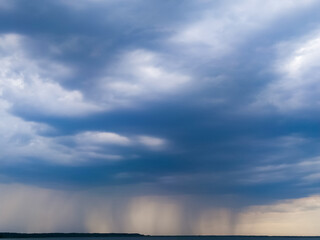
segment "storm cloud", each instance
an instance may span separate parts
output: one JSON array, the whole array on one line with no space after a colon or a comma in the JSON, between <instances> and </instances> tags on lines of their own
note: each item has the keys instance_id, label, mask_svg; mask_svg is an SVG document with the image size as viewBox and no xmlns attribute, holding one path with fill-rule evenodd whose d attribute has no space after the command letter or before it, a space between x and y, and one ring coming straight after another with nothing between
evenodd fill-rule
<instances>
[{"instance_id":1,"label":"storm cloud","mask_svg":"<svg viewBox=\"0 0 320 240\"><path fill-rule=\"evenodd\" d=\"M290 221L289 209L302 211L302 219L308 219L309 210L297 207L318 199L320 158L319 145L319 90L320 31L319 2L311 0L256 1L206 1L108 0L50 1L0 0L0 180L3 193L0 198L2 231L137 231L142 233L163 234L286 234L299 223ZM270 214L278 208L279 227L270 229ZM27 211L31 196L35 196L39 204L34 205L35 212ZM53 198L56 205L46 211L46 201ZM254 217L260 219L254 231L248 226L254 222ZM293 234L320 234L306 226L306 232ZM22 210L26 217L16 221ZM58 225L62 218L70 224ZM41 224L43 216L48 222ZM316 205L313 215L319 212ZM66 212L57 211L61 206ZM28 221L28 216L35 221Z\"/></svg>"}]
</instances>

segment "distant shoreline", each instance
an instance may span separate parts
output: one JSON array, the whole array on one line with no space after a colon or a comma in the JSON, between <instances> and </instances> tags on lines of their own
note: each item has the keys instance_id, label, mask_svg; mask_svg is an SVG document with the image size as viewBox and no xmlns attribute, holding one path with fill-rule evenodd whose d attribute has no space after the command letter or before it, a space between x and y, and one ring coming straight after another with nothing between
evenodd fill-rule
<instances>
[{"instance_id":1,"label":"distant shoreline","mask_svg":"<svg viewBox=\"0 0 320 240\"><path fill-rule=\"evenodd\" d=\"M244 238L242 237L249 238L305 238L319 238L320 236L279 236L257 235L145 235L137 233L20 233L4 232L0 232L0 239L13 238L11 239L24 238L66 238L71 237L69 238L76 237L180 237L204 237L227 238Z\"/></svg>"},{"instance_id":2,"label":"distant shoreline","mask_svg":"<svg viewBox=\"0 0 320 240\"><path fill-rule=\"evenodd\" d=\"M3 238L52 238L56 237L57 238L62 237L66 238L67 237L139 237L144 236L144 235L136 233L20 233L2 232L4 233L0 233L0 239Z\"/></svg>"}]
</instances>

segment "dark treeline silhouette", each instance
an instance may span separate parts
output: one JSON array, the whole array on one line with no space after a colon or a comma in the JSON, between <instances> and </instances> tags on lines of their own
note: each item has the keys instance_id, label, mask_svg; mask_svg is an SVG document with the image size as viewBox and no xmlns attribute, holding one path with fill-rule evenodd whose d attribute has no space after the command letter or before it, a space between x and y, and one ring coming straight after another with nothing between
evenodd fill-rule
<instances>
[{"instance_id":1,"label":"dark treeline silhouette","mask_svg":"<svg viewBox=\"0 0 320 240\"><path fill-rule=\"evenodd\" d=\"M0 238L49 238L56 237L54 238L63 237L136 237L143 236L143 235L136 233L20 233L2 232L4 233L0 233Z\"/></svg>"},{"instance_id":2,"label":"dark treeline silhouette","mask_svg":"<svg viewBox=\"0 0 320 240\"><path fill-rule=\"evenodd\" d=\"M159 235L155 236L149 235L144 235L137 233L20 233L4 232L0 232L0 239L11 238L15 239L18 238L66 238L71 237L75 238L86 237L132 237L135 239L144 239L148 240L153 239L157 240L161 239L174 240L209 240L293 240L291 239L298 240L320 240L320 236L278 236L256 235L170 235Z\"/></svg>"}]
</instances>

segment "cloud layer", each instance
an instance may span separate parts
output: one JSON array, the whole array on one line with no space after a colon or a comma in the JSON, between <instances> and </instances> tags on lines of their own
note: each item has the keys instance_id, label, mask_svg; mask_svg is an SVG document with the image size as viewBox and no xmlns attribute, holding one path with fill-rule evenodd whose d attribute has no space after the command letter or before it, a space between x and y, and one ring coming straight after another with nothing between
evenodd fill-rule
<instances>
[{"instance_id":1,"label":"cloud layer","mask_svg":"<svg viewBox=\"0 0 320 240\"><path fill-rule=\"evenodd\" d=\"M307 218L314 219L318 213L318 206L311 210L303 207L318 199L319 133L319 38L320 20L318 16L319 2L311 0L305 1L290 0L261 2L256 0L234 1L185 0L183 5L176 1L112 0L50 1L2 1L0 5L0 179L2 188L0 225L7 231L133 231L156 234L289 234L300 222L292 217L303 219L303 230L292 234L319 234ZM47 208L46 202L54 198L52 208ZM21 211L27 213L18 221ZM32 204L31 195L37 199ZM71 224L58 224L67 221ZM150 216L146 222L145 215Z\"/></svg>"}]
</instances>

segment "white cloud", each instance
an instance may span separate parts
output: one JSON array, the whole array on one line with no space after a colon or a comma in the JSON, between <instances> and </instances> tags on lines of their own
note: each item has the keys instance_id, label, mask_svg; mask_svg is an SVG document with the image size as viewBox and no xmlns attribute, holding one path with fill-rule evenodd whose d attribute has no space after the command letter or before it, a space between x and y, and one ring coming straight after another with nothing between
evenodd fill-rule
<instances>
[{"instance_id":1,"label":"white cloud","mask_svg":"<svg viewBox=\"0 0 320 240\"><path fill-rule=\"evenodd\" d=\"M23 36L11 34L0 35L0 97L10 103L12 108L23 110L28 107L28 113L33 112L39 115L68 116L74 116L85 115L103 110L96 105L85 100L81 92L77 90L65 90L58 82L59 78L71 74L71 70L57 63L44 60L40 63L36 59L32 59L25 53L23 43L26 40Z\"/></svg>"},{"instance_id":2,"label":"white cloud","mask_svg":"<svg viewBox=\"0 0 320 240\"><path fill-rule=\"evenodd\" d=\"M103 5L107 5L120 2L127 2L127 0L79 0L75 1L71 0L59 0L60 3L75 10L85 10L88 8L88 4L90 6L98 5L99 6Z\"/></svg>"},{"instance_id":3,"label":"white cloud","mask_svg":"<svg viewBox=\"0 0 320 240\"><path fill-rule=\"evenodd\" d=\"M77 165L85 163L93 159L107 160L108 161L120 160L124 157L118 154L112 153L107 149L103 149L102 143L107 144L122 144L127 145L129 141L127 138L119 135L110 133L90 134L86 133L83 138L81 135L71 136L77 142L77 146L70 146L61 140L67 140L71 137L57 137L42 136L42 133L55 130L46 125L33 122L28 122L23 120L8 113L8 103L0 100L0 116L1 120L0 125L0 147L1 151L0 162L5 163L22 162L36 159L40 161L45 161L57 164L70 165Z\"/></svg>"},{"instance_id":4,"label":"white cloud","mask_svg":"<svg viewBox=\"0 0 320 240\"><path fill-rule=\"evenodd\" d=\"M157 149L161 149L166 146L167 142L165 139L159 138L148 136L140 136L139 135L138 140L141 144L146 146L150 148Z\"/></svg>"},{"instance_id":5,"label":"white cloud","mask_svg":"<svg viewBox=\"0 0 320 240\"><path fill-rule=\"evenodd\" d=\"M243 176L243 179L239 180L242 184L249 185L253 184L278 183L291 181L295 181L300 187L309 185L310 186L319 180L320 162L320 157L316 156L311 158L296 158L293 154L289 155L284 155L277 159L268 159L271 157L267 157L267 161L262 162L262 164L258 166L248 170L247 174ZM284 159L290 159L292 163L280 163L278 162ZM288 146L294 148L298 147L297 145ZM288 147L287 145L282 147ZM291 152L295 150L289 150Z\"/></svg>"},{"instance_id":6,"label":"white cloud","mask_svg":"<svg viewBox=\"0 0 320 240\"><path fill-rule=\"evenodd\" d=\"M46 161L58 164L65 164L69 165L80 164L93 158L96 159L117 160L122 158L118 154L102 153L95 148L85 148L81 149L68 146L61 142L61 137L51 137L41 135L44 133L53 131L55 130L46 125L34 122L26 121L10 114L10 103L0 99L0 136L1 134L0 143L0 147L1 151L0 162L4 163L8 163L28 161L35 158L42 161ZM122 141L122 138L115 134L109 134L109 140L111 141L113 136L113 141ZM96 142L91 142L92 145L96 144L100 144ZM104 141L106 137L102 133Z\"/></svg>"},{"instance_id":7,"label":"white cloud","mask_svg":"<svg viewBox=\"0 0 320 240\"><path fill-rule=\"evenodd\" d=\"M186 83L190 80L189 76L183 74L172 68L170 68L164 59L156 53L149 51L140 49L125 53L119 57L119 61L117 63L110 67L106 74L106 77L101 80L97 90L100 94L100 98L111 108L119 106L128 106L133 105L142 100L156 99L160 97L178 92L185 87Z\"/></svg>"},{"instance_id":8,"label":"white cloud","mask_svg":"<svg viewBox=\"0 0 320 240\"><path fill-rule=\"evenodd\" d=\"M126 147L131 147L133 148L139 145L149 148L153 150L162 150L168 145L168 141L164 139L153 136L137 135L139 136L128 136L117 134L117 133L97 131L86 131L88 132L83 132L76 135L72 136L61 137L60 140L70 140L76 142L76 148L80 150L89 151L98 151L106 148L112 146L116 145Z\"/></svg>"},{"instance_id":9,"label":"white cloud","mask_svg":"<svg viewBox=\"0 0 320 240\"><path fill-rule=\"evenodd\" d=\"M255 33L267 28L280 17L299 11L311 6L317 1L312 0L304 1L289 0L277 1L266 1L262 2L258 0L247 0L243 1L225 1L220 5L213 1L204 2L203 9L196 15L196 19L180 27L174 34L169 42L175 44L185 52L190 52L192 55L209 58L215 58L223 56L236 50L239 45L243 43Z\"/></svg>"},{"instance_id":10,"label":"white cloud","mask_svg":"<svg viewBox=\"0 0 320 240\"><path fill-rule=\"evenodd\" d=\"M15 116L11 113L13 109L39 115L47 115L68 117L86 115L103 109L86 101L83 97L81 91L64 89L58 82L59 78L71 74L69 70L59 64L43 61L47 64L47 68L43 71L41 64L35 59L30 59L24 49L23 41L26 40L23 36L12 34L0 35L0 114L1 118L0 129L0 134L2 137L0 141L1 154L0 161L28 161L28 159L36 159L44 161L49 161L58 164L80 164L92 159L118 160L124 158L121 155L107 151L102 151L101 144L107 144L130 145L131 141L129 138L115 133L101 132L85 132L72 137L76 143L76 147L70 146L61 141L69 137L55 137L43 136L43 131L51 131L50 127L44 124L26 121Z\"/></svg>"},{"instance_id":11,"label":"white cloud","mask_svg":"<svg viewBox=\"0 0 320 240\"><path fill-rule=\"evenodd\" d=\"M130 145L131 141L128 137L120 135L115 133L109 132L92 132L88 131L76 135L75 137L77 142L81 144L90 144L88 145L95 144L107 144L126 145Z\"/></svg>"},{"instance_id":12,"label":"white cloud","mask_svg":"<svg viewBox=\"0 0 320 240\"><path fill-rule=\"evenodd\" d=\"M0 160L1 162L25 161L29 158L40 158L46 161L46 160L63 161L70 158L63 150L63 146L58 146L50 139L39 135L44 131L50 131L51 129L46 125L33 122L28 122L12 115L8 111L10 105L9 103L0 99L0 116L1 120L0 125L0 133L1 137L0 141L1 155Z\"/></svg>"},{"instance_id":13,"label":"white cloud","mask_svg":"<svg viewBox=\"0 0 320 240\"><path fill-rule=\"evenodd\" d=\"M281 112L287 112L304 109L318 109L320 105L320 89L318 77L320 73L319 69L320 65L320 35L318 30L316 32L294 41L279 44L278 49L279 59L274 64L274 69L277 79L269 84L265 90L258 96L257 105L259 106L268 104L273 106Z\"/></svg>"},{"instance_id":14,"label":"white cloud","mask_svg":"<svg viewBox=\"0 0 320 240\"><path fill-rule=\"evenodd\" d=\"M0 99L0 116L1 120L0 125L0 145L1 151L0 162L6 162L29 161L29 159L36 159L51 162L57 164L76 165L86 163L93 159L110 161L121 160L126 157L114 150L114 146L120 146L130 148L134 151L134 148L141 144L146 147L154 149L158 149L166 141L155 137L141 138L134 136L126 136L110 132L88 131L73 135L53 137L47 136L41 134L55 130L46 125L34 122L29 122L12 115L9 111L10 109L10 103Z\"/></svg>"}]
</instances>

